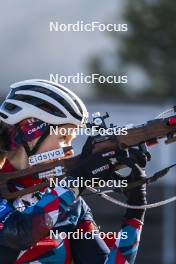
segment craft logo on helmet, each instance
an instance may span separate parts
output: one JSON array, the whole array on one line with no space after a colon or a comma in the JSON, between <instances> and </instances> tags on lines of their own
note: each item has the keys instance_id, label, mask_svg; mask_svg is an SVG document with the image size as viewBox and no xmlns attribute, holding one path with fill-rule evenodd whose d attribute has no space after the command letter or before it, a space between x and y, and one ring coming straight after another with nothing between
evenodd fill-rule
<instances>
[{"instance_id":1,"label":"craft logo on helmet","mask_svg":"<svg viewBox=\"0 0 176 264\"><path fill-rule=\"evenodd\" d=\"M61 148L53 150L46 152L44 152L39 154L33 155L29 157L29 165L31 166L35 165L39 163L45 162L47 161L56 159L61 158L65 156L63 149L64 148Z\"/></svg>"}]
</instances>

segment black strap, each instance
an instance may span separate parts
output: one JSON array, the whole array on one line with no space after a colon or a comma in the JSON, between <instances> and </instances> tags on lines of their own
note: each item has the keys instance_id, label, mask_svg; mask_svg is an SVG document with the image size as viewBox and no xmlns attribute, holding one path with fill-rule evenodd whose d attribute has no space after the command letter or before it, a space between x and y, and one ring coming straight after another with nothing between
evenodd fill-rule
<instances>
[{"instance_id":1,"label":"black strap","mask_svg":"<svg viewBox=\"0 0 176 264\"><path fill-rule=\"evenodd\" d=\"M43 141L44 141L49 134L50 130L50 128L51 127L47 126L44 132L37 142L35 146L34 146L32 150L30 148L24 137L24 133L23 132L19 126L17 126L17 129L20 134L22 140L22 144L26 152L28 157L35 154L39 148L42 142Z\"/></svg>"},{"instance_id":2,"label":"black strap","mask_svg":"<svg viewBox=\"0 0 176 264\"><path fill-rule=\"evenodd\" d=\"M158 171L151 176L152 177L142 179L131 183L125 189L121 188L112 188L110 191L108 188L108 191L104 190L102 192L100 188L99 190L98 188L97 193L90 193L82 194L82 196L86 196L98 194L109 192L113 192L122 193L125 191L130 190L134 188L138 187L144 184L148 184L152 183L165 176L166 176L170 169L171 169L176 166L176 163L175 163L171 165L159 171ZM119 173L119 178L121 178L124 176L120 174Z\"/></svg>"},{"instance_id":3,"label":"black strap","mask_svg":"<svg viewBox=\"0 0 176 264\"><path fill-rule=\"evenodd\" d=\"M166 167L163 169L153 174L154 175L148 178L145 178L141 180L131 183L130 183L126 189L127 190L132 189L144 184L148 184L152 183L165 176L166 176L170 169L176 166L176 163L175 163L171 165L167 167Z\"/></svg>"},{"instance_id":4,"label":"black strap","mask_svg":"<svg viewBox=\"0 0 176 264\"><path fill-rule=\"evenodd\" d=\"M50 132L50 128L51 127L47 126L44 132L37 142L33 149L31 151L30 155L34 155L36 153L39 148L41 144L46 138L48 136Z\"/></svg>"},{"instance_id":5,"label":"black strap","mask_svg":"<svg viewBox=\"0 0 176 264\"><path fill-rule=\"evenodd\" d=\"M23 139L22 140L22 144L25 150L28 157L30 156L31 150L27 142Z\"/></svg>"}]
</instances>

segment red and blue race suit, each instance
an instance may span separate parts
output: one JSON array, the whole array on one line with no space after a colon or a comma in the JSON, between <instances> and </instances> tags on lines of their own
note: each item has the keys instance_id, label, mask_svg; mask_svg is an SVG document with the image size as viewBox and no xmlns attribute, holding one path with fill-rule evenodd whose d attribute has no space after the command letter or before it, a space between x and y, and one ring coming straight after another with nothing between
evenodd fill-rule
<instances>
[{"instance_id":1,"label":"red and blue race suit","mask_svg":"<svg viewBox=\"0 0 176 264\"><path fill-rule=\"evenodd\" d=\"M39 200L30 204L22 199L23 205L23 211L13 206L17 203L11 203L1 200L0 207L0 258L0 263L7 264L34 263L69 264L73 263L78 264L86 264L90 263L97 264L131 264L135 262L139 244L142 227L142 222L137 219L124 219L122 225L120 232L125 232L127 235L125 240L122 236L108 246L100 237L97 231L93 239L72 239L52 238L48 235L41 239L40 234L41 230L45 228L42 216L47 215L52 224L52 231L58 234L62 232L66 233L81 230L85 233L92 232L96 229L90 209L81 197L76 197L73 191L59 186L55 189L51 189L48 193L42 194ZM2 171L9 171L10 165L7 161ZM48 222L46 227L48 229Z\"/></svg>"}]
</instances>

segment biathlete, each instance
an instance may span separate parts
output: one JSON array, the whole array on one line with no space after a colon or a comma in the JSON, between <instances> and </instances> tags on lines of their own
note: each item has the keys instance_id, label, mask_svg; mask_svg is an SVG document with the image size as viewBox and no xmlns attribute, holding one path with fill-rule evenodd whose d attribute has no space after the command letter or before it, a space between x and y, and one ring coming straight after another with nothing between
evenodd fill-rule
<instances>
[{"instance_id":1,"label":"biathlete","mask_svg":"<svg viewBox=\"0 0 176 264\"><path fill-rule=\"evenodd\" d=\"M72 189L59 186L51 189L46 188L34 193L25 195L12 201L0 200L0 263L7 264L34 263L52 263L67 264L71 263L80 264L131 264L135 262L140 240L141 233L144 221L145 210L137 210L127 209L123 219L120 232L127 232L126 240L122 236L118 239L109 247L99 235L97 231L93 239L60 239L50 238L49 233L50 230L66 233L82 229L83 233L90 232L94 232L97 228L90 209L81 196L81 190L78 196ZM60 128L75 128L78 126L85 126L88 118L88 113L86 107L80 98L73 92L59 84L43 80L27 80L12 85L10 91L0 109L1 131L0 143L1 151L1 168L0 172L12 172L30 167L29 166L29 157L50 151L54 151L60 148L71 146L76 134L50 134L50 125ZM106 180L113 175L114 169L109 158L102 155L103 153L89 155L88 146L87 142L83 149L80 161L77 168L73 169L70 173L69 177L83 177L85 180L94 177L95 169L97 172L96 177ZM145 155L139 152L136 159L131 157L121 156L121 162L124 158L124 163L129 164L133 164L131 174L131 180L137 180L144 177L144 170L146 163L146 159ZM41 183L43 181L36 175L31 175L10 182L9 189L13 192ZM127 202L132 205L143 205L147 203L146 198L146 186L144 185L126 192ZM66 154L65 158L71 157L74 151L70 150Z\"/></svg>"}]
</instances>

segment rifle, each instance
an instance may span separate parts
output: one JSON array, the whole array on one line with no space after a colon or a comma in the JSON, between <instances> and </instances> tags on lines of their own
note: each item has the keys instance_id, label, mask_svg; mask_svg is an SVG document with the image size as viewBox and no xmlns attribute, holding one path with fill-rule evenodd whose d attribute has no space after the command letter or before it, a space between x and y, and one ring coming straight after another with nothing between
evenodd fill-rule
<instances>
[{"instance_id":1,"label":"rifle","mask_svg":"<svg viewBox=\"0 0 176 264\"><path fill-rule=\"evenodd\" d=\"M92 136L91 141L92 147L92 153L97 153L101 151L108 152L114 151L118 149L127 149L130 147L137 147L141 150L147 155L149 160L148 150L147 147L152 146L158 143L158 140L165 138L165 144L176 142L176 106L171 109L159 115L157 118L140 125L127 128L127 135L106 135L102 136L99 134ZM40 173L55 169L55 168L59 168L63 171L59 176L59 181L63 179L69 170L75 168L80 160L81 155L70 158L62 159L48 163L36 165L26 169L10 173L0 173L0 196L3 198L8 200L15 199L24 195L38 191L42 189L50 186L50 182L46 179L41 183L37 185L14 192L9 192L9 182L15 179L24 177L38 173ZM86 126L91 127L96 125L97 127L108 129L105 123L105 119L109 117L108 113L101 116L99 112L93 114L93 121ZM124 168L124 164L116 164L116 169ZM168 113L169 117L163 117ZM64 150L67 151L71 148L69 147ZM115 128L111 123L110 127ZM169 115L172 111L174 115Z\"/></svg>"}]
</instances>

